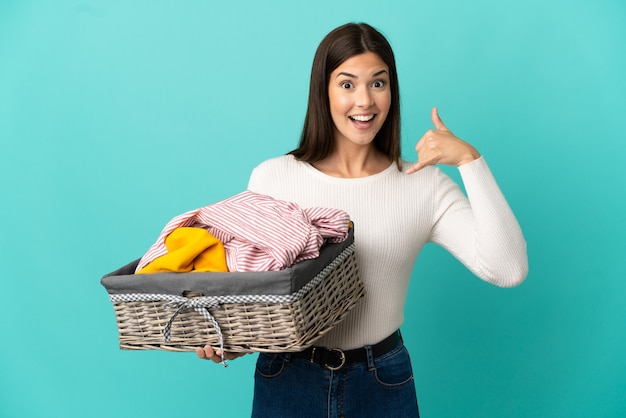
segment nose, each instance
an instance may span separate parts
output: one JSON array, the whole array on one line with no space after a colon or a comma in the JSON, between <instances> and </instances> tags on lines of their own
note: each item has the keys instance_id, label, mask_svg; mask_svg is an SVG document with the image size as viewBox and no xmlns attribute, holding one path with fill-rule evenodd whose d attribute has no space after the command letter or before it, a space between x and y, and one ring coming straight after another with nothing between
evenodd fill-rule
<instances>
[{"instance_id":1,"label":"nose","mask_svg":"<svg viewBox=\"0 0 626 418\"><path fill-rule=\"evenodd\" d=\"M355 105L358 107L367 108L373 105L374 101L372 95L368 86L363 86L357 90L355 100Z\"/></svg>"}]
</instances>

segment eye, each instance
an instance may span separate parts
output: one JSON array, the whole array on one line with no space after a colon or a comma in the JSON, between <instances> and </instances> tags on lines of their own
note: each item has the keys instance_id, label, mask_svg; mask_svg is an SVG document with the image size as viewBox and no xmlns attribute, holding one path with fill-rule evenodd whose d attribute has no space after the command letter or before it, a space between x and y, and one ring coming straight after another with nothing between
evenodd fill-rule
<instances>
[{"instance_id":1,"label":"eye","mask_svg":"<svg viewBox=\"0 0 626 418\"><path fill-rule=\"evenodd\" d=\"M341 88L348 89L352 88L353 86L352 82L348 81L345 81L340 84Z\"/></svg>"},{"instance_id":2,"label":"eye","mask_svg":"<svg viewBox=\"0 0 626 418\"><path fill-rule=\"evenodd\" d=\"M377 80L371 85L375 88L381 88L385 86L385 82L381 80Z\"/></svg>"}]
</instances>

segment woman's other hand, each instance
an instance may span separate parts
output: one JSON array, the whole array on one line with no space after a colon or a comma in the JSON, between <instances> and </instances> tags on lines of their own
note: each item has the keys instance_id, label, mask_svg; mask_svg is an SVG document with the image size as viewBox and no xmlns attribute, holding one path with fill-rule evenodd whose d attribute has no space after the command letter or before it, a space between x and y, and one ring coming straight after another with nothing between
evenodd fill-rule
<instances>
[{"instance_id":1,"label":"woman's other hand","mask_svg":"<svg viewBox=\"0 0 626 418\"><path fill-rule=\"evenodd\" d=\"M205 345L204 347L197 347L196 352L197 356L201 359L210 360L216 363L222 363L222 355L221 350L215 349L209 345ZM224 352L224 360L233 360L237 358L241 357L247 353Z\"/></svg>"},{"instance_id":2,"label":"woman's other hand","mask_svg":"<svg viewBox=\"0 0 626 418\"><path fill-rule=\"evenodd\" d=\"M436 128L426 132L424 136L420 139L415 148L418 153L418 162L406 171L407 174L411 174L429 165L442 164L454 166L460 166L475 160L481 156L476 149L469 144L458 138L448 129L439 117L437 107L432 108L431 118Z\"/></svg>"}]
</instances>

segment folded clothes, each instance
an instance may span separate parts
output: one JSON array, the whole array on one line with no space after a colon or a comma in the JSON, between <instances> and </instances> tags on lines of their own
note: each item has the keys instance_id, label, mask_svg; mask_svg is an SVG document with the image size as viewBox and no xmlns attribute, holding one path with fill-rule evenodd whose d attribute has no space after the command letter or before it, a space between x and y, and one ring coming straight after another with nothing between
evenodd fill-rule
<instances>
[{"instance_id":1,"label":"folded clothes","mask_svg":"<svg viewBox=\"0 0 626 418\"><path fill-rule=\"evenodd\" d=\"M223 244L226 256L228 271L276 271L289 267L302 260L316 258L319 254L320 247L326 242L341 242L347 239L350 219L345 211L329 208L308 208L302 209L296 204L249 191L245 191L226 200L181 214L169 221L156 241L140 261L136 271L138 272L159 257L167 254L166 238L175 230L182 227L192 227L205 229Z\"/></svg>"},{"instance_id":2,"label":"folded clothes","mask_svg":"<svg viewBox=\"0 0 626 418\"><path fill-rule=\"evenodd\" d=\"M141 269L137 274L148 273L179 272L228 272L224 247L220 241L204 228L180 227L175 229L165 238L166 254L158 257Z\"/></svg>"}]
</instances>

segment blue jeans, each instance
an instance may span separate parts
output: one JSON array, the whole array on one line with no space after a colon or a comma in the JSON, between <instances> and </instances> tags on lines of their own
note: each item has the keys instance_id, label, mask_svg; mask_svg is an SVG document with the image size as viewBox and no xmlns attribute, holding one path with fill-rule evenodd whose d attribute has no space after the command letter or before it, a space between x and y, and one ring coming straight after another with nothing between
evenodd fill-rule
<instances>
[{"instance_id":1,"label":"blue jeans","mask_svg":"<svg viewBox=\"0 0 626 418\"><path fill-rule=\"evenodd\" d=\"M305 359L293 357L290 353L274 354L259 353L256 367L254 396L252 418L323 418L361 418L365 417L406 418L419 418L417 400L409 354L401 341L395 348L380 357L374 358L370 347L366 347L368 359L366 363L354 363L333 371Z\"/></svg>"}]
</instances>

